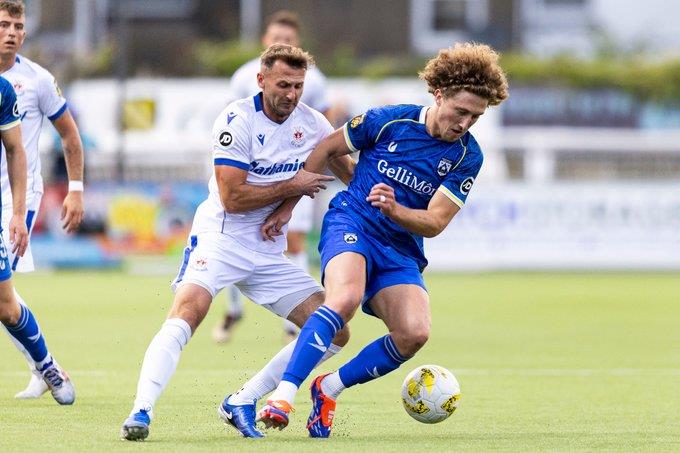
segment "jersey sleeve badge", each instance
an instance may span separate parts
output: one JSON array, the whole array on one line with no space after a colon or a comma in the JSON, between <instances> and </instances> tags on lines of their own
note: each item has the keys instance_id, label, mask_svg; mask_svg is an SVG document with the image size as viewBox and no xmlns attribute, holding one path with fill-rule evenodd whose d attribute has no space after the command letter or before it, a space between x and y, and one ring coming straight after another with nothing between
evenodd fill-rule
<instances>
[{"instance_id":1,"label":"jersey sleeve badge","mask_svg":"<svg viewBox=\"0 0 680 453\"><path fill-rule=\"evenodd\" d=\"M54 85L56 92L59 97L63 97L62 91L56 79L54 81Z\"/></svg>"},{"instance_id":2,"label":"jersey sleeve badge","mask_svg":"<svg viewBox=\"0 0 680 453\"><path fill-rule=\"evenodd\" d=\"M351 120L350 125L351 128L355 128L357 127L364 122L364 120L366 115L365 113L357 116L356 116Z\"/></svg>"},{"instance_id":3,"label":"jersey sleeve badge","mask_svg":"<svg viewBox=\"0 0 680 453\"><path fill-rule=\"evenodd\" d=\"M227 147L232 144L233 140L233 136L230 131L224 130L219 133L218 137L218 141L221 146L226 148Z\"/></svg>"},{"instance_id":4,"label":"jersey sleeve badge","mask_svg":"<svg viewBox=\"0 0 680 453\"><path fill-rule=\"evenodd\" d=\"M467 177L461 184L459 188L460 192L464 195L468 195L474 183L475 178L473 177Z\"/></svg>"}]
</instances>

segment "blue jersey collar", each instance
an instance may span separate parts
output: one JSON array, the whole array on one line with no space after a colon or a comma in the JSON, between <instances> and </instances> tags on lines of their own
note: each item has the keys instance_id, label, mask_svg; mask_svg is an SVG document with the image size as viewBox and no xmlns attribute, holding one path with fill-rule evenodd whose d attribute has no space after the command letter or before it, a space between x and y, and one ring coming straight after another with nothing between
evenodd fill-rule
<instances>
[{"instance_id":1,"label":"blue jersey collar","mask_svg":"<svg viewBox=\"0 0 680 453\"><path fill-rule=\"evenodd\" d=\"M262 92L260 92L254 96L254 99L255 111L258 112L263 110L262 100L262 96L263 96Z\"/></svg>"}]
</instances>

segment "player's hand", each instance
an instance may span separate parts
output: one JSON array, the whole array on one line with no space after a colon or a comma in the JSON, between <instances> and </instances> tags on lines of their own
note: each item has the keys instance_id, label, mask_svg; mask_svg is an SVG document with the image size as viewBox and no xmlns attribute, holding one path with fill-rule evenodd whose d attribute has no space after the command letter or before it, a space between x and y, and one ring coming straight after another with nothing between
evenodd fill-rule
<instances>
[{"instance_id":1,"label":"player's hand","mask_svg":"<svg viewBox=\"0 0 680 453\"><path fill-rule=\"evenodd\" d=\"M261 232L264 240L275 241L276 236L280 236L283 235L283 227L290 221L292 214L292 210L281 207L273 211L267 218L261 228Z\"/></svg>"},{"instance_id":2,"label":"player's hand","mask_svg":"<svg viewBox=\"0 0 680 453\"><path fill-rule=\"evenodd\" d=\"M22 257L24 254L28 245L28 232L25 219L23 216L13 215L9 224L9 235L12 248L12 253L18 256Z\"/></svg>"},{"instance_id":3,"label":"player's hand","mask_svg":"<svg viewBox=\"0 0 680 453\"><path fill-rule=\"evenodd\" d=\"M370 192L366 199L371 205L371 206L378 207L383 215L389 216L393 213L397 205L393 188L386 184L382 183L378 183L372 187Z\"/></svg>"},{"instance_id":4,"label":"player's hand","mask_svg":"<svg viewBox=\"0 0 680 453\"><path fill-rule=\"evenodd\" d=\"M306 195L312 198L321 190L326 189L327 187L326 183L335 179L334 177L321 174L314 173L301 169L296 174L290 181L293 186L296 190L298 195Z\"/></svg>"},{"instance_id":5,"label":"player's hand","mask_svg":"<svg viewBox=\"0 0 680 453\"><path fill-rule=\"evenodd\" d=\"M61 212L62 228L66 230L69 233L76 232L82 221L84 213L83 192L79 191L70 191L66 196L63 203Z\"/></svg>"}]
</instances>

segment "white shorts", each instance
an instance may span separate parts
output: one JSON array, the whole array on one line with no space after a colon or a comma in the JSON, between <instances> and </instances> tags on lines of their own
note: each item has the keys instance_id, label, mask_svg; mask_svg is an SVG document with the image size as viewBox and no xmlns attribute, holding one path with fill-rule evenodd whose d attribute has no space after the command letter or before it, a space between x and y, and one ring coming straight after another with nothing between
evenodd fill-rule
<instances>
[{"instance_id":1,"label":"white shorts","mask_svg":"<svg viewBox=\"0 0 680 453\"><path fill-rule=\"evenodd\" d=\"M294 208L288 227L288 231L293 232L300 232L307 233L311 231L313 224L313 214L314 200L307 196L303 196Z\"/></svg>"},{"instance_id":2,"label":"white shorts","mask_svg":"<svg viewBox=\"0 0 680 453\"><path fill-rule=\"evenodd\" d=\"M214 298L223 288L234 285L249 299L286 319L292 310L314 293L324 291L314 279L291 262L283 253L275 254L260 253L246 248L227 235L216 232L190 236L177 278L172 282L172 288L176 291L182 284L191 283L200 286L207 290Z\"/></svg>"},{"instance_id":3,"label":"white shorts","mask_svg":"<svg viewBox=\"0 0 680 453\"><path fill-rule=\"evenodd\" d=\"M31 272L35 270L30 243L30 236L38 215L43 193L38 192L28 193L27 200L27 206L26 223L29 234L29 243L26 249L25 254L21 257L15 256L11 251L11 245L9 235L9 223L13 214L13 211L11 203L2 206L2 238L7 247L11 268L13 272Z\"/></svg>"}]
</instances>

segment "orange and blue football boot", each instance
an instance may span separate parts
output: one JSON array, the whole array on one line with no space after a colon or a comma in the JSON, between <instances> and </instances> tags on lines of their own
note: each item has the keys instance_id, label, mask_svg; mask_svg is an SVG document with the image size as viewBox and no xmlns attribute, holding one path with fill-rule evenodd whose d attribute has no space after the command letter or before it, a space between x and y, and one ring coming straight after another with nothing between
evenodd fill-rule
<instances>
[{"instance_id":1,"label":"orange and blue football boot","mask_svg":"<svg viewBox=\"0 0 680 453\"><path fill-rule=\"evenodd\" d=\"M263 422L266 428L277 428L281 430L287 426L289 421L289 413L294 410L289 403L283 400L271 401L273 400L268 400L265 406L258 412L256 421L259 421Z\"/></svg>"},{"instance_id":2,"label":"orange and blue football boot","mask_svg":"<svg viewBox=\"0 0 680 453\"><path fill-rule=\"evenodd\" d=\"M336 405L336 401L328 395L324 394L321 388L321 382L327 374L318 376L314 379L310 387L312 406L312 410L308 419L307 427L310 437L319 438L327 438L330 436Z\"/></svg>"}]
</instances>

